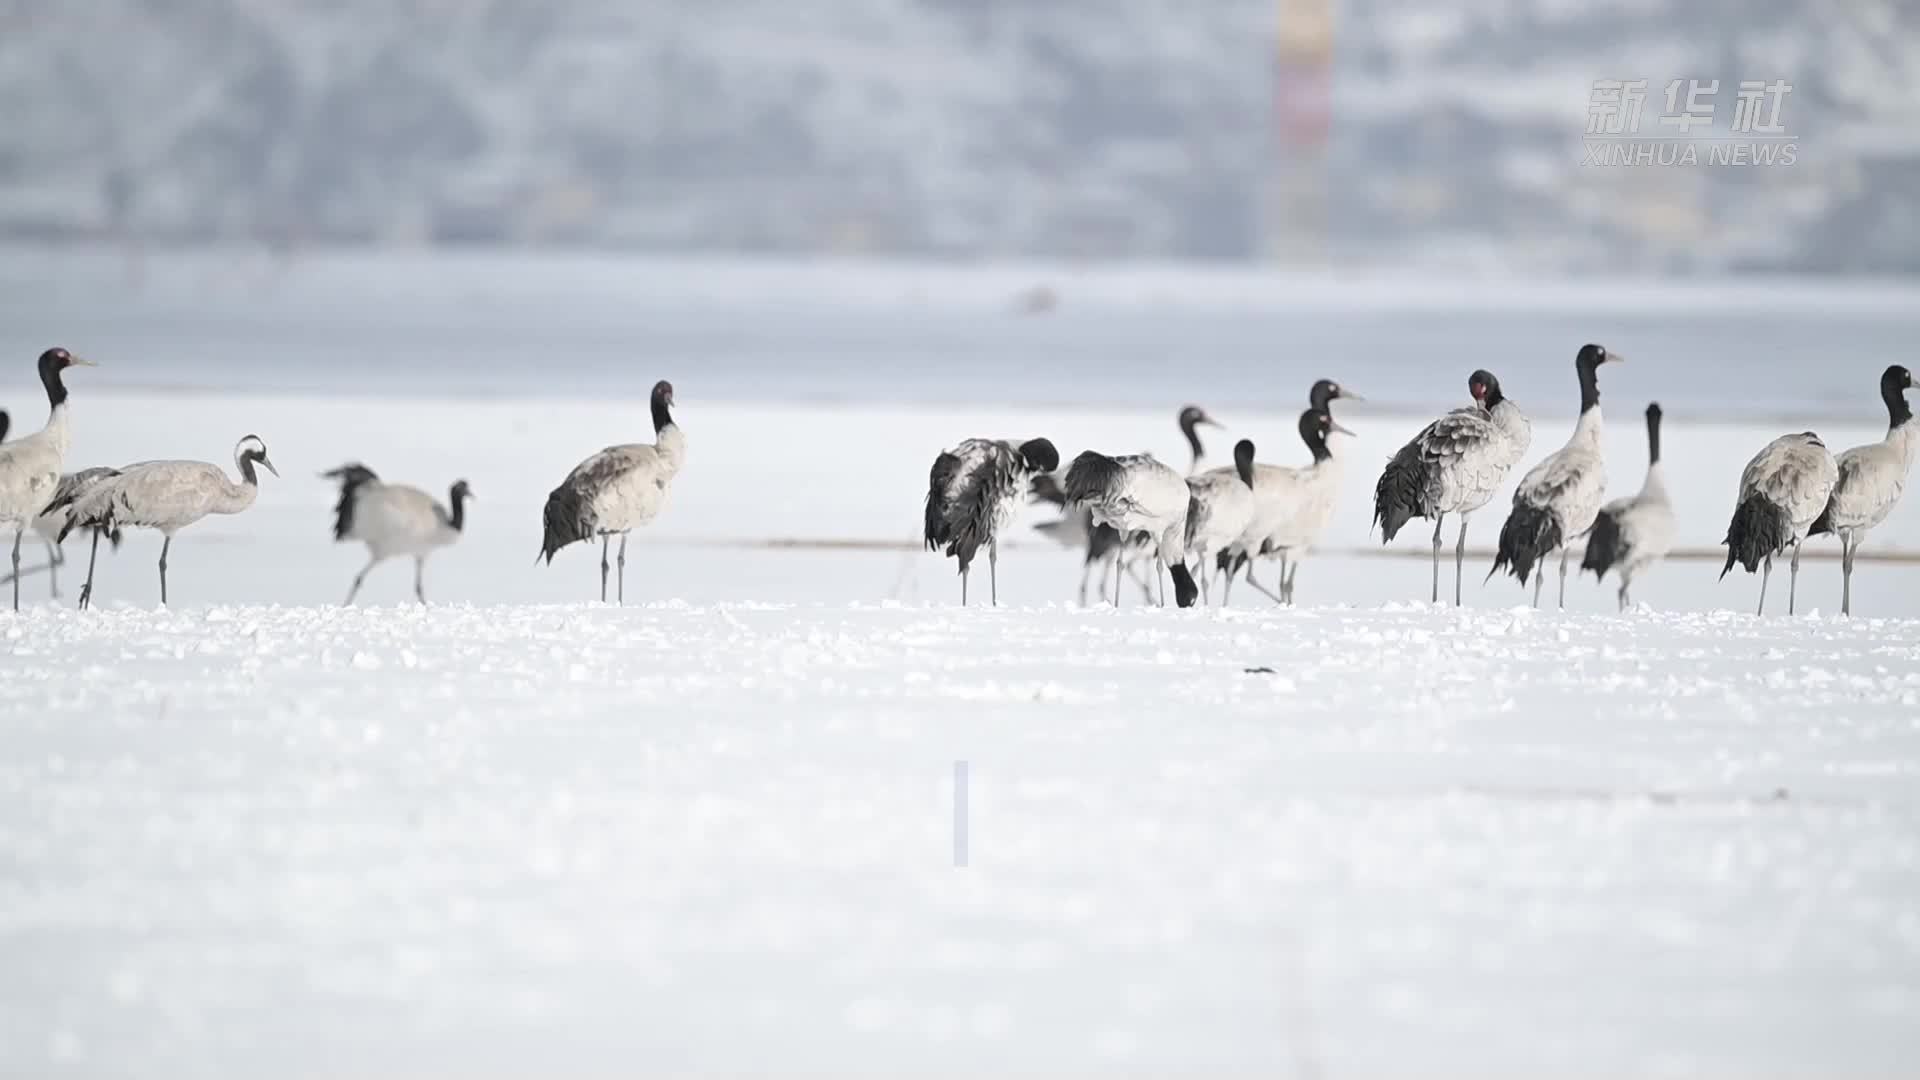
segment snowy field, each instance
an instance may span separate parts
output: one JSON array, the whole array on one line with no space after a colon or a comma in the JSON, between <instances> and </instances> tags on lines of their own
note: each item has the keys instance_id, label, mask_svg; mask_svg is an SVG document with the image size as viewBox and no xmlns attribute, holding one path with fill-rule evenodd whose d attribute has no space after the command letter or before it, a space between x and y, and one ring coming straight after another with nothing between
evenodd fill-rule
<instances>
[{"instance_id":1,"label":"snowy field","mask_svg":"<svg viewBox=\"0 0 1920 1080\"><path fill-rule=\"evenodd\" d=\"M25 611L0 623L0 1076L544 1075L1901 1076L1920 1047L1920 593L1920 508L1904 504L1862 553L1853 620L1839 620L1836 544L1814 545L1790 619L1781 568L1763 621L1749 616L1757 582L1698 558L1669 561L1636 588L1643 609L1615 616L1611 583L1569 582L1569 613L1528 611L1510 579L1481 585L1506 495L1475 521L1464 612L1427 607L1426 533L1414 522L1385 556L1367 532L1377 468L1428 416L1461 400L1470 354L1403 371L1365 359L1281 357L1246 395L1186 393L1151 408L1097 394L1080 407L933 395L893 402L829 371L799 400L749 393L751 368L639 356L613 392L597 393L557 348L484 394L405 377L425 333L349 363L256 370L238 389L140 353L143 333L179 357L214 339L180 330L152 297L95 346L59 336L104 365L74 374L74 466L183 455L226 463L239 436L261 434L278 466L253 510L183 532L170 555L171 611L156 610L155 535L103 556L96 611L72 611L86 548L73 540L58 605L31 575ZM1228 612L1073 607L1080 560L1019 527L1001 562L1002 609L958 609L952 564L914 548L927 467L936 450L968 435L1049 436L1063 452L1152 450L1185 465L1172 413L1194 399L1225 421L1214 456L1243 435L1279 464L1303 459L1293 422L1309 381L1327 374L1377 400L1345 409L1345 501L1289 612L1249 592ZM1602 374L1614 492L1636 490L1645 464L1641 408L1660 397L1683 546L1709 553L1722 535L1743 461L1775 434L1814 426L1837 449L1880 435L1876 352L1827 360L1828 405L1781 421L1763 396L1725 408L1692 392L1715 381L1672 357L1594 332L1632 360ZM599 606L596 554L578 546L536 567L541 500L578 458L606 443L647 438L644 388L672 378L690 454L666 512L629 550L627 607ZM428 564L429 608L412 605L407 567L376 570L355 610L336 607L365 554L330 540L327 469L352 459L439 493L463 476L476 491L467 538ZM1533 459L1564 439L1574 395L1570 348L1503 379L1537 419ZM0 355L0 403L29 431L43 415L23 345ZM6 309L9 342L76 295L72 283ZM1883 328L1916 316L1865 302L1833 318Z\"/></svg>"}]
</instances>

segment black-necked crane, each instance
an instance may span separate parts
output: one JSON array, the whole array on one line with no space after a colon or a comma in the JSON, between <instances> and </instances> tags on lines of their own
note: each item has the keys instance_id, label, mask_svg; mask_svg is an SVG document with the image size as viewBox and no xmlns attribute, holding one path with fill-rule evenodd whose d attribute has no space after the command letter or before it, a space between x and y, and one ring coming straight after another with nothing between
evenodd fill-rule
<instances>
[{"instance_id":1,"label":"black-necked crane","mask_svg":"<svg viewBox=\"0 0 1920 1080\"><path fill-rule=\"evenodd\" d=\"M1153 600L1151 585L1139 574L1134 561L1114 558L1123 541L1120 534L1109 525L1094 525L1087 510L1070 506L1056 474L1047 473L1035 476L1031 489L1033 501L1048 504L1060 512L1056 519L1035 524L1034 530L1068 550L1080 550L1083 555L1083 568L1077 594L1079 606L1086 606L1088 583L1096 566L1103 568L1102 597L1107 594L1105 570L1111 562L1124 571L1141 586L1149 603Z\"/></svg>"},{"instance_id":2,"label":"black-necked crane","mask_svg":"<svg viewBox=\"0 0 1920 1080\"><path fill-rule=\"evenodd\" d=\"M1486 370L1475 370L1467 381L1473 403L1442 416L1417 434L1390 459L1375 488L1374 523L1380 527L1383 545L1391 542L1410 518L1433 519L1431 603L1439 603L1441 534L1446 514L1458 514L1460 526L1456 545L1455 606L1461 605L1465 540L1471 515L1489 502L1531 444L1531 423L1515 403L1505 397L1498 379Z\"/></svg>"},{"instance_id":3,"label":"black-necked crane","mask_svg":"<svg viewBox=\"0 0 1920 1080\"><path fill-rule=\"evenodd\" d=\"M1513 507L1501 531L1497 553L1488 579L1506 567L1524 586L1530 573L1534 578L1534 606L1538 607L1543 579L1537 565L1556 549L1561 552L1559 606L1564 608L1570 542L1590 529L1605 497L1606 479L1602 444L1603 426L1596 370L1603 364L1624 360L1598 344L1586 344L1578 352L1575 365L1580 389L1580 413L1573 432L1564 446L1542 460L1524 475L1513 495Z\"/></svg>"},{"instance_id":4,"label":"black-necked crane","mask_svg":"<svg viewBox=\"0 0 1920 1080\"><path fill-rule=\"evenodd\" d=\"M1332 451L1329 440L1334 433L1353 435L1335 420L1326 406L1313 406L1301 413L1296 427L1312 461L1298 468L1258 464L1253 469L1254 511L1247 525L1229 547L1227 586L1231 587L1234 571L1244 565L1247 583L1277 603L1292 604L1299 565L1330 521L1337 502L1343 471L1339 458ZM1269 556L1280 558L1278 593L1263 587L1253 575L1256 559Z\"/></svg>"},{"instance_id":5,"label":"black-necked crane","mask_svg":"<svg viewBox=\"0 0 1920 1080\"><path fill-rule=\"evenodd\" d=\"M1185 547L1197 570L1203 605L1210 602L1210 583L1214 557L1226 551L1248 527L1255 512L1255 444L1243 439L1235 444L1233 467L1210 470L1187 479L1190 495Z\"/></svg>"},{"instance_id":6,"label":"black-necked crane","mask_svg":"<svg viewBox=\"0 0 1920 1080\"><path fill-rule=\"evenodd\" d=\"M1843 583L1842 614L1851 615L1851 575L1859 545L1869 530L1883 523L1902 495L1920 437L1920 429L1904 394L1915 386L1909 369L1895 364L1884 370L1879 387L1889 418L1888 432L1882 440L1847 450L1836 459L1838 477L1824 512L1811 526L1808 535L1835 534L1841 541Z\"/></svg>"},{"instance_id":7,"label":"black-necked crane","mask_svg":"<svg viewBox=\"0 0 1920 1080\"><path fill-rule=\"evenodd\" d=\"M1612 501L1601 509L1589 533L1581 569L1594 571L1597 580L1603 580L1610 570L1619 576L1618 607L1623 612L1631 605L1630 591L1634 578L1664 558L1673 547L1676 531L1674 512L1662 477L1660 429L1662 412L1658 402L1649 404L1646 411L1649 463L1642 487L1637 494Z\"/></svg>"},{"instance_id":8,"label":"black-necked crane","mask_svg":"<svg viewBox=\"0 0 1920 1080\"><path fill-rule=\"evenodd\" d=\"M543 510L544 535L541 554L550 566L554 554L568 545L598 536L604 541L601 560L601 601L605 603L609 570L608 551L612 535L620 535L618 600L624 603L624 570L629 532L650 523L664 506L672 484L685 461L686 439L669 412L674 403L673 385L663 379L653 387L649 401L656 442L610 446L579 463L550 494Z\"/></svg>"},{"instance_id":9,"label":"black-necked crane","mask_svg":"<svg viewBox=\"0 0 1920 1080\"><path fill-rule=\"evenodd\" d=\"M1028 495L1033 479L1059 467L1058 452L1048 439L1038 438L1018 444L1003 440L969 439L937 455L930 472L929 487L924 506L924 543L929 550L940 550L958 560L963 607L967 604L971 562L983 546L988 552L991 603L997 606L997 565L998 539Z\"/></svg>"},{"instance_id":10,"label":"black-necked crane","mask_svg":"<svg viewBox=\"0 0 1920 1080\"><path fill-rule=\"evenodd\" d=\"M219 466L203 461L179 460L150 461L129 466L92 486L76 500L60 535L61 540L75 528L89 528L110 533L122 528L149 528L160 532L164 538L158 562L161 604L168 604L167 568L171 542L176 533L212 514L231 515L243 512L254 504L259 490L256 465L278 475L268 456L265 442L251 433L237 442L233 458L242 482L234 483ZM96 568L92 558L80 598L80 607L90 606Z\"/></svg>"},{"instance_id":11,"label":"black-necked crane","mask_svg":"<svg viewBox=\"0 0 1920 1080\"><path fill-rule=\"evenodd\" d=\"M384 483L371 469L356 461L321 474L340 483L340 495L335 507L334 537L336 541L358 540L368 548L369 561L354 578L344 604L351 606L368 573L383 560L395 557L411 557L415 562L414 594L420 603L426 603L423 584L424 564L429 554L462 538L465 522L465 502L473 496L466 480L458 480L450 487L448 504L443 507L426 492L412 486Z\"/></svg>"},{"instance_id":12,"label":"black-necked crane","mask_svg":"<svg viewBox=\"0 0 1920 1080\"><path fill-rule=\"evenodd\" d=\"M67 392L62 373L73 366L90 366L89 362L73 356L67 349L57 347L43 351L37 362L38 373L49 402L49 419L40 431L11 443L0 444L0 528L11 527L14 533L11 561L14 611L19 609L21 546L24 534L55 496L70 441Z\"/></svg>"},{"instance_id":13,"label":"black-necked crane","mask_svg":"<svg viewBox=\"0 0 1920 1080\"><path fill-rule=\"evenodd\" d=\"M96 484L118 475L120 470L107 467L91 467L62 475L56 488L55 497L33 522L32 529L42 540L48 554L46 569L49 575L51 596L57 599L60 595L57 577L58 570L66 562L60 541L74 503ZM109 533L112 546L117 550L122 540L122 532L117 529ZM101 531L89 530L94 533L93 543L96 553Z\"/></svg>"},{"instance_id":14,"label":"black-necked crane","mask_svg":"<svg viewBox=\"0 0 1920 1080\"><path fill-rule=\"evenodd\" d=\"M1761 450L1743 469L1734 513L1723 543L1729 548L1720 579L1738 562L1749 574L1759 570L1763 577L1755 615L1763 614L1767 583L1774 557L1791 545L1794 549L1790 569L1789 614L1794 612L1800 549L1813 523L1823 513L1837 481L1838 471L1835 459L1815 432L1802 432L1778 437Z\"/></svg>"},{"instance_id":15,"label":"black-necked crane","mask_svg":"<svg viewBox=\"0 0 1920 1080\"><path fill-rule=\"evenodd\" d=\"M1071 503L1088 510L1095 524L1111 525L1123 536L1141 531L1149 535L1161 573L1170 572L1174 578L1176 603L1181 607L1191 606L1198 597L1198 589L1186 565L1185 534L1190 492L1182 475L1147 454L1108 456L1089 450L1078 455L1064 478L1064 488ZM1161 602L1164 607L1164 575L1161 579ZM1118 605L1118 580L1116 575L1115 601Z\"/></svg>"}]
</instances>

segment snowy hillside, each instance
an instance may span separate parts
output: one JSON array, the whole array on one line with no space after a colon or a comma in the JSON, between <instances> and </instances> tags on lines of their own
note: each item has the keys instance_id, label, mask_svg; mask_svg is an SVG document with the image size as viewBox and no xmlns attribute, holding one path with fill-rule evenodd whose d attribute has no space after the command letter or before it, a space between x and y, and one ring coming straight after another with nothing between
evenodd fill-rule
<instances>
[{"instance_id":1,"label":"snowy hillside","mask_svg":"<svg viewBox=\"0 0 1920 1080\"><path fill-rule=\"evenodd\" d=\"M1337 4L1327 206L1272 205L1275 169L1301 151L1277 146L1278 113L1296 106L1281 89L1274 0L1183 5L1164 0L850 0L800 5L774 0L625 0L266 4L229 0L166 4L103 0L1 8L0 238L96 239L124 231L171 242L567 244L661 249L874 252L910 255L1263 258L1285 230L1321 231L1336 258L1565 270L1792 269L1913 272L1919 265L1920 15L1894 0L1860 0L1835 12L1804 3L1606 3L1344 0ZM1791 79L1790 121L1805 143L1794 169L1592 169L1578 165L1591 83L1609 76L1696 79Z\"/></svg>"}]
</instances>

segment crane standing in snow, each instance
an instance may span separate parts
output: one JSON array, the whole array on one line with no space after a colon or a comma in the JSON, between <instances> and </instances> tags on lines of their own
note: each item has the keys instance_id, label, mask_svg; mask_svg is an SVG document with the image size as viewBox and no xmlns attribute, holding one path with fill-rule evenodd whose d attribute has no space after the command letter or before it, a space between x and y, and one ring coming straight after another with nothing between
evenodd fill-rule
<instances>
[{"instance_id":1,"label":"crane standing in snow","mask_svg":"<svg viewBox=\"0 0 1920 1080\"><path fill-rule=\"evenodd\" d=\"M1341 464L1328 445L1332 433L1353 434L1338 423L1324 405L1314 405L1301 414L1296 427L1311 456L1310 464L1297 468L1259 464L1253 470L1253 511L1245 528L1226 549L1227 587L1231 587L1234 572L1244 565L1247 583L1277 603L1290 605L1300 562L1331 518L1343 475ZM1253 561L1262 555L1280 558L1278 594L1265 588L1253 576Z\"/></svg>"},{"instance_id":2,"label":"crane standing in snow","mask_svg":"<svg viewBox=\"0 0 1920 1080\"><path fill-rule=\"evenodd\" d=\"M1243 439L1234 445L1234 467L1214 469L1187 479L1190 495L1185 547L1197 566L1203 604L1210 603L1209 589L1213 554L1226 550L1250 524L1256 507L1255 488L1255 444Z\"/></svg>"},{"instance_id":3,"label":"crane standing in snow","mask_svg":"<svg viewBox=\"0 0 1920 1080\"><path fill-rule=\"evenodd\" d=\"M1035 530L1068 548L1083 547L1083 570L1078 593L1080 606L1085 606L1088 580L1096 566L1103 566L1101 592L1106 595L1107 570L1111 570L1113 589L1118 589L1120 576L1124 573L1140 584L1150 604L1153 596L1151 586L1139 572L1139 556L1152 547L1152 538L1142 532L1124 536L1108 525L1095 524L1086 510L1068 505L1064 492L1051 476L1035 477L1034 497L1059 505L1064 511L1059 519L1034 525ZM1187 405L1176 416L1177 425L1190 450L1189 476L1197 474L1206 450L1197 431L1200 426L1221 427L1204 409L1196 405Z\"/></svg>"},{"instance_id":4,"label":"crane standing in snow","mask_svg":"<svg viewBox=\"0 0 1920 1080\"><path fill-rule=\"evenodd\" d=\"M335 507L335 541L355 540L366 544L370 559L355 577L344 604L351 606L368 573L383 560L401 555L414 558L416 565L414 588L418 601L425 605L423 579L425 558L439 548L453 544L462 536L465 522L465 502L473 496L466 480L457 480L450 489L448 508L438 505L429 494L415 487L383 483L373 471L357 461L322 474L341 483L340 497Z\"/></svg>"},{"instance_id":5,"label":"crane standing in snow","mask_svg":"<svg viewBox=\"0 0 1920 1080\"><path fill-rule=\"evenodd\" d=\"M1591 529L1605 495L1606 480L1601 438L1603 428L1597 383L1597 367L1624 359L1599 345L1587 344L1578 351L1575 364L1581 393L1581 412L1567 444L1538 463L1522 478L1513 497L1513 507L1501 531L1497 556L1487 578L1507 567L1524 586L1530 572L1534 577L1534 606L1538 607L1543 578L1536 565L1557 548L1561 551L1559 605L1564 608L1569 542Z\"/></svg>"},{"instance_id":6,"label":"crane standing in snow","mask_svg":"<svg viewBox=\"0 0 1920 1080\"><path fill-rule=\"evenodd\" d=\"M161 605L168 603L167 576L169 547L175 533L211 514L236 515L252 506L259 492L256 464L279 476L269 459L265 442L251 433L237 442L233 457L243 482L234 484L220 467L207 462L183 460L144 462L124 468L118 475L99 481L76 500L58 538L62 540L77 526L110 533L123 527L152 528L165 537L158 562ZM88 576L79 598L82 609L90 605L95 569L91 559Z\"/></svg>"},{"instance_id":7,"label":"crane standing in snow","mask_svg":"<svg viewBox=\"0 0 1920 1080\"><path fill-rule=\"evenodd\" d=\"M1034 477L1056 470L1060 459L1052 442L1038 437L1017 446L1008 440L969 439L937 456L930 471L929 488L924 507L924 543L929 550L941 550L958 560L963 607L967 602L971 562L983 545L988 551L991 603L997 607L997 540L1027 496Z\"/></svg>"},{"instance_id":8,"label":"crane standing in snow","mask_svg":"<svg viewBox=\"0 0 1920 1080\"><path fill-rule=\"evenodd\" d=\"M1162 571L1170 571L1175 581L1176 604L1189 608L1198 597L1198 588L1186 566L1185 535L1190 494L1183 476L1149 455L1108 456L1089 450L1076 457L1063 482L1070 503L1088 510L1094 523L1111 525L1123 535L1143 531L1152 538L1156 559ZM1119 602L1118 579L1116 575L1115 604ZM1163 576L1161 580L1161 604L1165 602Z\"/></svg>"},{"instance_id":9,"label":"crane standing in snow","mask_svg":"<svg viewBox=\"0 0 1920 1080\"><path fill-rule=\"evenodd\" d=\"M0 528L11 526L15 534L11 558L13 609L19 610L21 544L24 534L55 496L71 437L68 422L68 393L61 374L72 366L90 366L90 362L76 358L67 349L55 347L42 353L36 366L50 405L49 418L41 431L12 443L0 444Z\"/></svg>"},{"instance_id":10,"label":"crane standing in snow","mask_svg":"<svg viewBox=\"0 0 1920 1080\"><path fill-rule=\"evenodd\" d=\"M1591 529L1581 568L1594 571L1597 580L1603 580L1608 570L1616 570L1619 576L1618 605L1622 612L1631 604L1630 591L1633 578L1665 557L1671 549L1675 534L1674 513L1664 485L1660 461L1660 426L1663 413L1658 403L1650 403L1646 411L1648 433L1649 465L1640 493L1608 503L1598 514Z\"/></svg>"},{"instance_id":11,"label":"crane standing in snow","mask_svg":"<svg viewBox=\"0 0 1920 1080\"><path fill-rule=\"evenodd\" d=\"M1845 451L1837 458L1838 477L1825 510L1809 529L1808 535L1835 534L1841 540L1843 581L1842 614L1851 615L1851 576L1858 547L1867 532L1883 522L1901 497L1920 438L1920 429L1903 394L1915 386L1909 369L1895 364L1883 372L1879 389L1889 417L1888 433L1882 440Z\"/></svg>"},{"instance_id":12,"label":"crane standing in snow","mask_svg":"<svg viewBox=\"0 0 1920 1080\"><path fill-rule=\"evenodd\" d=\"M1466 533L1471 515L1489 502L1510 471L1531 445L1531 424L1516 404L1504 396L1499 380L1490 372L1478 369L1468 377L1473 404L1452 411L1426 427L1396 453L1375 485L1374 522L1380 526L1383 544L1390 543L1410 518L1434 519L1431 602L1439 603L1441 532L1446 513L1459 514L1460 526L1456 547L1455 606L1460 606Z\"/></svg>"},{"instance_id":13,"label":"crane standing in snow","mask_svg":"<svg viewBox=\"0 0 1920 1080\"><path fill-rule=\"evenodd\" d=\"M1789 614L1794 613L1800 548L1814 521L1824 512L1838 478L1837 463L1815 432L1804 432L1782 436L1768 444L1747 464L1742 473L1735 512L1723 542L1728 549L1721 580L1737 561L1749 573L1762 570L1762 583L1755 615L1763 614L1767 583L1774 557L1790 545L1795 549L1791 563Z\"/></svg>"},{"instance_id":14,"label":"crane standing in snow","mask_svg":"<svg viewBox=\"0 0 1920 1080\"><path fill-rule=\"evenodd\" d=\"M32 528L45 544L49 559L46 568L50 577L51 595L57 599L60 595L57 582L57 571L66 562L60 543L73 504L96 484L118 475L121 470L105 467L92 467L63 475L60 479L53 501L34 520ZM109 535L113 549L117 550L122 542L122 532L115 528ZM101 531L95 528L93 541L95 555Z\"/></svg>"},{"instance_id":15,"label":"crane standing in snow","mask_svg":"<svg viewBox=\"0 0 1920 1080\"><path fill-rule=\"evenodd\" d=\"M613 534L622 537L618 557L619 577L618 600L624 604L624 571L628 533L653 521L665 504L672 483L685 462L686 439L669 412L674 403L673 385L662 379L651 391L650 408L656 439L654 444L628 444L609 447L579 463L550 494L543 510L544 535L541 554L550 566L554 554L568 545L599 535L603 541L601 563L601 601L605 603L609 569L608 550Z\"/></svg>"}]
</instances>

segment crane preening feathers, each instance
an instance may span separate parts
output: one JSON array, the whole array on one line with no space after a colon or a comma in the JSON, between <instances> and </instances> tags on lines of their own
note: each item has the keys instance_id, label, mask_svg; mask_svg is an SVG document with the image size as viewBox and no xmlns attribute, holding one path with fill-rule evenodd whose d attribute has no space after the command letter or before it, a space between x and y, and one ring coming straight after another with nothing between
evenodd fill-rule
<instances>
[{"instance_id":1,"label":"crane preening feathers","mask_svg":"<svg viewBox=\"0 0 1920 1080\"><path fill-rule=\"evenodd\" d=\"M930 471L928 493L925 500L923 537L926 547L958 560L963 607L967 602L970 565L983 545L988 551L991 603L997 605L997 540L1027 497L1034 477L1058 469L1058 451L1048 439L1038 438L1017 445L1005 440L969 439L937 455Z\"/></svg>"}]
</instances>

